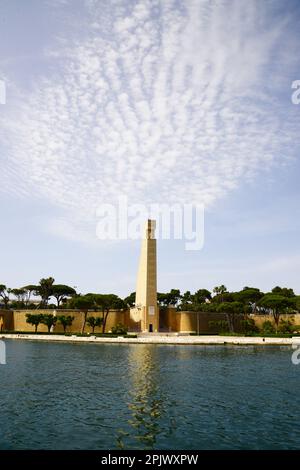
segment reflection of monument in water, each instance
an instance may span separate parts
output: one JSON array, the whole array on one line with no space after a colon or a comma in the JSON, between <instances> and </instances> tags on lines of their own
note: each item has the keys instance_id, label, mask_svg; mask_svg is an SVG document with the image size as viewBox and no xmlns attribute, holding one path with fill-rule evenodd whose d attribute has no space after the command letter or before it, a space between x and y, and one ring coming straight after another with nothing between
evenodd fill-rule
<instances>
[{"instance_id":1,"label":"reflection of monument in water","mask_svg":"<svg viewBox=\"0 0 300 470\"><path fill-rule=\"evenodd\" d=\"M131 321L134 323L140 323L140 328L142 332L159 332L159 309L157 305L157 272L156 249L155 228L155 220L148 220L146 226L146 233L142 243L137 281L135 307L131 309L130 314Z\"/></svg>"},{"instance_id":2,"label":"reflection of monument in water","mask_svg":"<svg viewBox=\"0 0 300 470\"><path fill-rule=\"evenodd\" d=\"M117 437L117 444L119 448L133 448L154 449L158 435L164 432L171 433L174 423L170 420L162 424L161 420L165 417L165 410L170 404L167 396L162 396L159 385L161 379L159 362L155 356L158 353L156 349L148 345L132 345L129 351L131 357L132 371L129 378L131 385L128 400L128 408L130 415L127 428L119 430ZM137 280L135 306L130 309L130 318L132 326L139 329L143 332L159 332L159 309L157 305L157 266L156 253L155 220L148 220L146 224L145 237L142 242Z\"/></svg>"},{"instance_id":3,"label":"reflection of monument in water","mask_svg":"<svg viewBox=\"0 0 300 470\"><path fill-rule=\"evenodd\" d=\"M170 435L176 427L176 423L171 416L171 409L177 406L166 393L163 394L161 388L161 370L159 360L159 353L157 349L151 345L139 344L141 345L132 345L129 350L129 358L131 365L130 372L128 375L128 380L130 385L127 405L129 413L129 418L126 426L118 430L117 438L117 447L128 449L151 449L155 448L159 435Z\"/></svg>"}]
</instances>

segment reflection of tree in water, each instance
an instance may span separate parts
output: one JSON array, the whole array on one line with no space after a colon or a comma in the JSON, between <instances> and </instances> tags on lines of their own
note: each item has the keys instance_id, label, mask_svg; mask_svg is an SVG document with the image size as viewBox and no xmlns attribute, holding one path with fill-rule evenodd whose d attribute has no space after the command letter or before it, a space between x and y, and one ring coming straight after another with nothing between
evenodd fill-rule
<instances>
[{"instance_id":1,"label":"reflection of tree in water","mask_svg":"<svg viewBox=\"0 0 300 470\"><path fill-rule=\"evenodd\" d=\"M131 417L128 421L129 429L127 432L123 430L119 430L117 440L118 448L129 448L127 447L150 449L154 448L159 434L163 433L171 434L173 425L172 420L168 422L166 414L166 410L171 404L167 396L163 396L159 381L160 377L159 362L152 356L155 356L155 348L147 346L143 347L140 346L132 348L131 354L132 380L132 388L129 394L130 400L128 407L131 413ZM131 444L126 445L129 440Z\"/></svg>"}]
</instances>

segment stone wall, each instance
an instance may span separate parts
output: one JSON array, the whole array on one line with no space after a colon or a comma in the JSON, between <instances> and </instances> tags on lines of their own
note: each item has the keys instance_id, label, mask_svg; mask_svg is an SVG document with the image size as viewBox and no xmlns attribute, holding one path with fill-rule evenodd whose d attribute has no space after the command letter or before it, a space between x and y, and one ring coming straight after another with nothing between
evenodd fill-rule
<instances>
[{"instance_id":1,"label":"stone wall","mask_svg":"<svg viewBox=\"0 0 300 470\"><path fill-rule=\"evenodd\" d=\"M226 321L226 316L223 314L214 313L180 312L176 312L176 316L180 315L180 320L176 320L174 326L178 328L177 332L178 331L183 332L200 332L201 334L212 333L217 333L209 324L209 322L214 321ZM249 317L254 320L256 324L260 329L265 321L270 321L273 325L275 322L272 315L252 315ZM300 325L300 314L291 315L287 314L285 315L281 315L280 319L292 321L295 325ZM235 323L235 329L237 332L241 330L240 326L240 322L243 318L242 314L236 318Z\"/></svg>"},{"instance_id":2,"label":"stone wall","mask_svg":"<svg viewBox=\"0 0 300 470\"><path fill-rule=\"evenodd\" d=\"M196 333L197 331L201 334L212 334L217 333L217 330L210 325L210 322L215 321L226 321L226 314L185 311L178 312L175 308L170 308L164 309L160 312L160 330L166 332ZM264 322L269 321L273 324L275 323L272 315L251 315L251 317L255 322L257 326L261 328ZM280 318L293 321L295 325L300 325L300 314L296 314L294 315L282 315ZM240 316L235 319L235 329L238 333L240 329L240 321L244 317Z\"/></svg>"},{"instance_id":3,"label":"stone wall","mask_svg":"<svg viewBox=\"0 0 300 470\"><path fill-rule=\"evenodd\" d=\"M66 316L70 315L75 317L73 321L72 326L67 328L67 331L76 333L81 331L84 316L83 312L76 310L59 310L61 309L54 310L41 309L37 310L16 310L13 312L14 318L14 331L34 331L34 327L26 322L26 314L54 314L55 311L57 316L62 315ZM125 324L127 320L126 315L126 311L112 310L107 317L106 329L104 331L109 332L111 328L119 323ZM53 330L53 332L63 332L63 327L58 321ZM102 319L102 313L100 312L89 311L88 316L101 317ZM38 332L47 332L48 330L47 326L40 324L38 327ZM86 323L85 332L91 332L92 330ZM95 329L95 332L102 332L102 327Z\"/></svg>"},{"instance_id":4,"label":"stone wall","mask_svg":"<svg viewBox=\"0 0 300 470\"><path fill-rule=\"evenodd\" d=\"M7 310L0 310L0 329L1 331L6 330L12 330L14 329L13 318L13 311Z\"/></svg>"},{"instance_id":5,"label":"stone wall","mask_svg":"<svg viewBox=\"0 0 300 470\"><path fill-rule=\"evenodd\" d=\"M251 318L253 318L255 322L258 327L261 327L264 322L267 321L271 321L273 325L275 323L272 315L251 315ZM280 315L280 319L293 321L295 325L300 325L300 314L290 315L291 314Z\"/></svg>"},{"instance_id":6,"label":"stone wall","mask_svg":"<svg viewBox=\"0 0 300 470\"><path fill-rule=\"evenodd\" d=\"M215 321L226 321L226 316L223 314L186 311L179 312L174 308L169 307L165 309L161 309L159 316L160 320L160 332L167 332L195 333L206 334L212 334L217 333L216 329L211 327L210 322ZM10 330L31 332L34 331L34 327L26 322L26 314L54 314L55 311L57 315L70 315L75 317L71 328L66 330L74 333L81 331L84 314L77 310L58 310L20 310L10 311L0 310L0 326L2 323L2 330ZM129 310L112 310L108 316L106 327L106 332L111 331L111 328L119 323L127 326L130 331L140 331L140 324L131 321ZM272 315L251 315L258 327L261 327L264 321L270 321L274 323ZM294 315L282 315L281 318L293 320L295 325L300 325L300 314ZM64 332L62 327L58 322L52 331L57 332ZM87 316L102 317L102 313L98 312L90 311ZM38 328L38 332L47 332L47 327L41 324ZM86 324L85 332L92 332L91 328ZM239 331L239 320L236 323L236 330ZM101 327L95 329L95 332L102 332Z\"/></svg>"},{"instance_id":7,"label":"stone wall","mask_svg":"<svg viewBox=\"0 0 300 470\"><path fill-rule=\"evenodd\" d=\"M212 313L207 313L188 311L176 311L176 308L169 307L161 310L160 315L160 327L161 331L170 332L193 333L197 333L197 332L205 334L208 333L212 334L218 332L214 329L213 329L209 323L212 321L221 321L226 319L224 314Z\"/></svg>"},{"instance_id":8,"label":"stone wall","mask_svg":"<svg viewBox=\"0 0 300 470\"><path fill-rule=\"evenodd\" d=\"M224 316L208 314L198 314L194 312L178 312L173 308L169 308L160 312L160 330L168 332L197 332L197 326L199 323L199 331L205 333L212 332L208 325L209 321L217 319L223 319ZM13 325L4 329L13 329L16 331L23 331L30 332L34 331L34 327L26 322L26 314L47 314L66 315L70 315L75 317L71 327L66 330L73 333L81 331L82 324L84 316L83 312L76 310L56 309L58 310L42 309L37 310L17 310L10 312L13 317ZM112 310L108 316L106 326L106 332L111 331L111 328L119 323L127 326L130 331L140 331L140 324L134 323L130 320L130 316L129 311ZM63 328L58 321L52 332L63 332ZM41 333L49 331L46 325L40 324L37 331ZM98 312L90 311L87 316L102 317L102 313ZM91 328L86 324L85 332L92 332ZM96 328L94 332L101 332L102 328Z\"/></svg>"}]
</instances>

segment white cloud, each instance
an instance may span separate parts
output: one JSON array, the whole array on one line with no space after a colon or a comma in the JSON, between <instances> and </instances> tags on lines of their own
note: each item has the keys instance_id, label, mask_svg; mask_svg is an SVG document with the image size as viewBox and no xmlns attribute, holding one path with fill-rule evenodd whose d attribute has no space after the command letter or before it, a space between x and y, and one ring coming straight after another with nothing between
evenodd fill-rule
<instances>
[{"instance_id":1,"label":"white cloud","mask_svg":"<svg viewBox=\"0 0 300 470\"><path fill-rule=\"evenodd\" d=\"M103 202L112 202L125 193L131 202L202 202L209 207L246 180L275 163L289 157L294 152L299 125L293 121L289 100L284 107L266 88L273 62L282 49L278 47L288 37L287 18L271 20L271 3L257 2L157 1L111 2L108 8L90 0L86 4L86 10L92 21L89 37L49 54L48 60L57 62L57 73L37 78L35 90L6 115L1 124L1 131L8 153L3 165L1 191L20 191L22 196L44 198L65 211L65 221L48 225L59 235L72 231L72 226L92 223L98 205Z\"/></svg>"}]
</instances>

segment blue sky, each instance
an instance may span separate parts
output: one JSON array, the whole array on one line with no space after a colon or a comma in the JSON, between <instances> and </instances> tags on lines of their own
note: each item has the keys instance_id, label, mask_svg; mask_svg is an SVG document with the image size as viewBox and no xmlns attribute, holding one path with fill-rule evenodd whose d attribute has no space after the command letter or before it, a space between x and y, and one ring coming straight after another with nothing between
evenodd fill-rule
<instances>
[{"instance_id":1,"label":"blue sky","mask_svg":"<svg viewBox=\"0 0 300 470\"><path fill-rule=\"evenodd\" d=\"M292 82L300 78L299 31L300 7L299 1L178 1L16 0L0 0L0 78L6 82L7 102L0 106L0 143L1 175L0 198L2 250L0 268L0 282L12 287L38 282L41 277L53 275L57 282L76 286L80 292L114 292L123 296L134 290L140 245L138 241L103 242L96 238L96 209L103 203L116 203L118 196L127 195L129 202L203 203L205 207L205 244L201 251L186 251L183 241L158 241L158 290L164 291L174 288L193 291L202 287L210 289L222 283L232 291L251 284L267 291L276 285L291 286L299 293L300 252L299 161L300 107L291 103Z\"/></svg>"}]
</instances>

